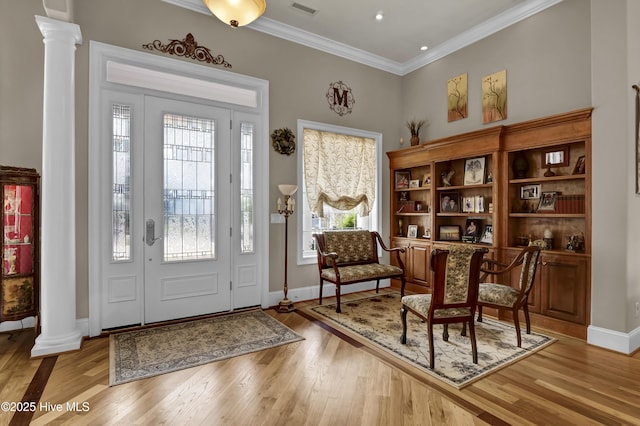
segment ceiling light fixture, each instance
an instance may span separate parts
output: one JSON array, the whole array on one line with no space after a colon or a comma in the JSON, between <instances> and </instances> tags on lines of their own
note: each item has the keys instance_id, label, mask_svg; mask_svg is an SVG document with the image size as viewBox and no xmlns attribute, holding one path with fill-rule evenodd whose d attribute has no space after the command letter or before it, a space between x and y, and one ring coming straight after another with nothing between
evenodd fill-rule
<instances>
[{"instance_id":1,"label":"ceiling light fixture","mask_svg":"<svg viewBox=\"0 0 640 426\"><path fill-rule=\"evenodd\" d=\"M207 7L218 19L234 28L246 25L254 21L264 13L266 8L266 0L202 0Z\"/></svg>"},{"instance_id":2,"label":"ceiling light fixture","mask_svg":"<svg viewBox=\"0 0 640 426\"><path fill-rule=\"evenodd\" d=\"M420 47L421 52L422 51L424 51L428 50L428 46L424 45Z\"/></svg>"},{"instance_id":3,"label":"ceiling light fixture","mask_svg":"<svg viewBox=\"0 0 640 426\"><path fill-rule=\"evenodd\" d=\"M376 13L375 18L378 22L379 21L383 20L384 17L382 12L377 12L379 13Z\"/></svg>"}]
</instances>

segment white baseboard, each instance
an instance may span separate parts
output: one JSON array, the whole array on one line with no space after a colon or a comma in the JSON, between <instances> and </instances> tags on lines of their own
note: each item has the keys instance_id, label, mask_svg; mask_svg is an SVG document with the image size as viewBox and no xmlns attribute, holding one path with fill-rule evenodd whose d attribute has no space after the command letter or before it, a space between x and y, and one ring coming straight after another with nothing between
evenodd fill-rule
<instances>
[{"instance_id":1,"label":"white baseboard","mask_svg":"<svg viewBox=\"0 0 640 426\"><path fill-rule=\"evenodd\" d=\"M289 289L288 292L288 297L293 303L310 300L319 298L319 285L315 285L301 288ZM376 281L370 281L368 282L357 283L341 287L341 295L368 290L375 290L376 286ZM269 306L277 306L284 295L282 290L278 291L272 292L269 293ZM327 283L324 284L323 291L323 298L326 298L335 296L335 285ZM390 280L380 280L380 288L390 287Z\"/></svg>"},{"instance_id":2,"label":"white baseboard","mask_svg":"<svg viewBox=\"0 0 640 426\"><path fill-rule=\"evenodd\" d=\"M35 317L29 317L19 321L8 321L0 323L0 332L6 332L20 330L35 327ZM76 328L81 331L82 336L89 336L88 325L88 318L82 318L76 320Z\"/></svg>"},{"instance_id":3,"label":"white baseboard","mask_svg":"<svg viewBox=\"0 0 640 426\"><path fill-rule=\"evenodd\" d=\"M18 321L8 321L0 323L0 332L6 332L25 329L30 328L35 328L35 317L28 317Z\"/></svg>"},{"instance_id":4,"label":"white baseboard","mask_svg":"<svg viewBox=\"0 0 640 426\"><path fill-rule=\"evenodd\" d=\"M607 349L629 355L640 348L640 328L637 328L629 333L624 333L595 326L589 325L587 332L587 343Z\"/></svg>"}]
</instances>

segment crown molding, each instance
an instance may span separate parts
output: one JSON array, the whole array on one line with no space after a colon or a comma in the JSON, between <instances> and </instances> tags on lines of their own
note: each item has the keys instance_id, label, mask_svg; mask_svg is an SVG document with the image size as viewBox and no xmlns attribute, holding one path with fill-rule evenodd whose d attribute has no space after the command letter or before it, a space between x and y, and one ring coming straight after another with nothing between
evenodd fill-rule
<instances>
[{"instance_id":1,"label":"crown molding","mask_svg":"<svg viewBox=\"0 0 640 426\"><path fill-rule=\"evenodd\" d=\"M403 64L403 75L407 74L442 58L504 29L512 25L538 13L563 1L564 0L537 0L524 3L514 7L466 31L431 49L424 54L419 55Z\"/></svg>"},{"instance_id":2,"label":"crown molding","mask_svg":"<svg viewBox=\"0 0 640 426\"><path fill-rule=\"evenodd\" d=\"M395 74L401 75L402 71L402 64L371 53L319 35L299 29L265 17L261 17L248 26L249 28L277 37L337 56Z\"/></svg>"},{"instance_id":3,"label":"crown molding","mask_svg":"<svg viewBox=\"0 0 640 426\"><path fill-rule=\"evenodd\" d=\"M245 27L337 56L394 74L402 76L421 68L459 50L540 12L559 3L564 0L531 0L518 5L468 30L404 63L396 62L357 48L279 22L263 16ZM200 0L161 0L168 3L207 15L212 14Z\"/></svg>"}]
</instances>

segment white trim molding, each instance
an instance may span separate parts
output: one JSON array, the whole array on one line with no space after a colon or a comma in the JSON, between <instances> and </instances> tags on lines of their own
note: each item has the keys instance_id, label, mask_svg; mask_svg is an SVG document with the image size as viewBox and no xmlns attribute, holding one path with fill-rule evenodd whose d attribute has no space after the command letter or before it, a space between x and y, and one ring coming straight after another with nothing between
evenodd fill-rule
<instances>
[{"instance_id":1,"label":"white trim molding","mask_svg":"<svg viewBox=\"0 0 640 426\"><path fill-rule=\"evenodd\" d=\"M422 54L404 63L400 63L345 44L274 20L263 16L246 27L258 31L362 64L394 74L402 76L442 58L540 12L561 2L563 0L530 0L519 4L439 45L429 49L428 53ZM161 0L167 3L206 15L212 14L201 0Z\"/></svg>"},{"instance_id":2,"label":"white trim molding","mask_svg":"<svg viewBox=\"0 0 640 426\"><path fill-rule=\"evenodd\" d=\"M288 291L288 297L293 303L312 300L319 298L319 284L305 287L290 289ZM341 287L341 295L376 289L376 281L368 281L366 282L356 283ZM270 306L274 306L278 305L283 296L282 290L269 292L269 302ZM331 283L326 283L323 287L323 299L335 296L335 285ZM380 288L385 288L390 287L390 280L386 279L380 281Z\"/></svg>"},{"instance_id":3,"label":"white trim molding","mask_svg":"<svg viewBox=\"0 0 640 426\"><path fill-rule=\"evenodd\" d=\"M628 333L624 333L591 325L587 329L587 343L607 349L629 355L640 348L640 327Z\"/></svg>"}]
</instances>

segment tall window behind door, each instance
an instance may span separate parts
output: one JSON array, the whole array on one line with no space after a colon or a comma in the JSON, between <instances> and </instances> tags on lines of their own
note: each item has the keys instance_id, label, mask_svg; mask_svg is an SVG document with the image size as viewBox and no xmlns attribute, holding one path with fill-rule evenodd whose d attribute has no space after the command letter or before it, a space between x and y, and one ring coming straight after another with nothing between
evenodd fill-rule
<instances>
[{"instance_id":1,"label":"tall window behind door","mask_svg":"<svg viewBox=\"0 0 640 426\"><path fill-rule=\"evenodd\" d=\"M299 120L298 125L298 137L301 141L298 153L299 186L301 187L301 207L299 211L302 216L298 245L298 263L312 263L316 256L313 234L331 229L358 229L379 230L379 201L380 180L379 173L381 161L380 155L382 136L378 133Z\"/></svg>"}]
</instances>

